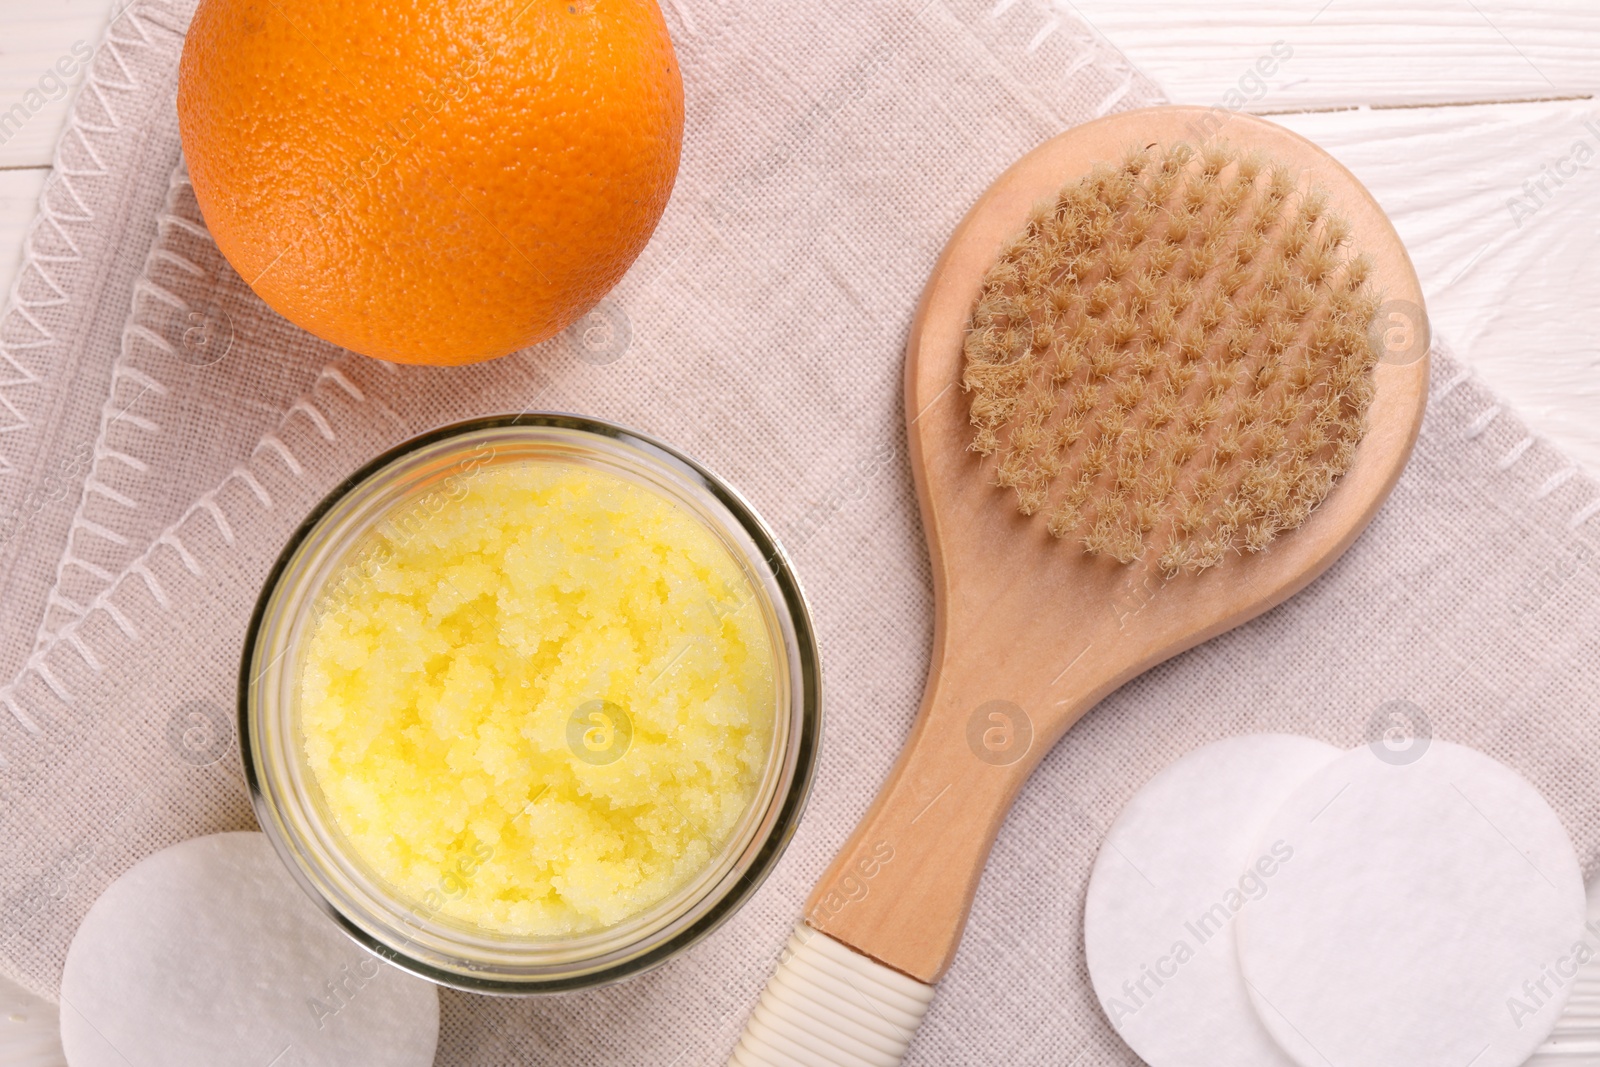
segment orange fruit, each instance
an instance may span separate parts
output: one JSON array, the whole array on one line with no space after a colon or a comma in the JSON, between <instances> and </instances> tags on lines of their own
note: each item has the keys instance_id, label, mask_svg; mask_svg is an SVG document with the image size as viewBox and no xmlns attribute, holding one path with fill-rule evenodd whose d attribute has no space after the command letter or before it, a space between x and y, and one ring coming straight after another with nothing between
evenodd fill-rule
<instances>
[{"instance_id":1,"label":"orange fruit","mask_svg":"<svg viewBox=\"0 0 1600 1067\"><path fill-rule=\"evenodd\" d=\"M645 246L670 197L679 159L683 119L682 83L668 31L654 0L326 0L284 5L272 0L202 0L189 31L180 66L178 112L189 174L208 226L222 253L263 300L292 322L340 346L390 361L452 365L493 358L548 338L585 313L615 284Z\"/></svg>"}]
</instances>

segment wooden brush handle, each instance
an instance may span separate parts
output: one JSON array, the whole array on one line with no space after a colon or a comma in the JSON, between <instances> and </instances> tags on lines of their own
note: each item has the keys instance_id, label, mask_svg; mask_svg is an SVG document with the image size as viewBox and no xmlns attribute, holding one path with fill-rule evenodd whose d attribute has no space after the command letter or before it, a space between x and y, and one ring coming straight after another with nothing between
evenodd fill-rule
<instances>
[{"instance_id":1,"label":"wooden brush handle","mask_svg":"<svg viewBox=\"0 0 1600 1067\"><path fill-rule=\"evenodd\" d=\"M1014 672L1005 668L1014 648L983 649L979 641L956 641L965 654L953 670L937 652L925 699L909 740L879 795L809 898L805 918L788 945L730 1060L730 1067L894 1067L899 1064L933 996L933 986L954 958L990 848L1018 789L1061 732L1094 703L1112 682L1092 668L1075 675L1074 697L1039 686L1036 662ZM1040 734L1033 723L1047 720L1003 696L1008 678L1016 694L1031 693L1030 703L1049 702L1058 727ZM945 647L943 617L935 648Z\"/></svg>"},{"instance_id":2,"label":"wooden brush handle","mask_svg":"<svg viewBox=\"0 0 1600 1067\"><path fill-rule=\"evenodd\" d=\"M931 984L943 976L956 952L990 849L1020 787L1062 730L1061 706L1050 708L1057 727L1047 738L1033 728L1043 717L1008 698L1003 676L976 664L961 671L935 670L913 733L875 801L810 896L804 916L810 926L907 975ZM1086 693L1068 719L1075 721L1093 702Z\"/></svg>"},{"instance_id":3,"label":"wooden brush handle","mask_svg":"<svg viewBox=\"0 0 1600 1067\"><path fill-rule=\"evenodd\" d=\"M934 661L921 713L887 782L807 903L806 918L733 1057L739 1067L894 1067L954 954L993 841L1020 786L1049 749L1094 704L1131 677L1284 601L1329 566L1366 526L1398 478L1417 435L1427 395L1427 325L1421 289L1401 242L1376 202L1341 165L1308 141L1260 119L1196 108L1169 107L1122 113L1069 129L1019 160L980 198L957 229L930 277L908 339L906 406L908 448L929 544L935 599ZM966 331L987 272L1040 203L1132 146L1168 146L1208 139L1257 150L1326 193L1330 209L1350 224L1352 245L1370 256L1372 285L1414 330L1415 343L1379 359L1365 433L1337 487L1301 526L1278 537L1269 548L1169 582L1159 567L1073 550L997 494L995 470L974 456L970 404L961 401Z\"/></svg>"}]
</instances>

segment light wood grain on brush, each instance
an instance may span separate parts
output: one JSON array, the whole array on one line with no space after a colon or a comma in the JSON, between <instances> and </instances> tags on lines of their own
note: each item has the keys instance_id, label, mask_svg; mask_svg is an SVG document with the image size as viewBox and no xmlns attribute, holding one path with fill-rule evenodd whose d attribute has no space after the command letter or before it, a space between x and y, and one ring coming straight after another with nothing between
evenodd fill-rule
<instances>
[{"instance_id":1,"label":"light wood grain on brush","mask_svg":"<svg viewBox=\"0 0 1600 1067\"><path fill-rule=\"evenodd\" d=\"M962 388L963 347L984 276L1039 206L1102 162L1117 162L1130 149L1194 142L1196 130L1313 178L1350 229L1350 243L1371 259L1371 283L1390 305L1414 308L1415 351L1427 351L1421 292L1407 254L1382 211L1352 176L1320 148L1266 121L1190 108L1160 108L1118 115L1076 128L1046 143L1015 164L988 190L961 223L931 275L910 334L906 371L906 407L912 463L932 560L936 605L933 657L924 701L905 748L869 811L807 901L808 924L913 978L933 983L950 965L994 837L1021 785L1049 748L1100 699L1142 671L1281 602L1320 574L1364 529L1396 481L1414 443L1426 398L1427 358L1378 362L1365 431L1342 477L1310 517L1260 551L1228 555L1218 566L1170 577L1154 552L1127 564L1051 535L1040 518L1019 514L1011 492L995 487L995 461L974 453L969 398ZM996 740L996 751L969 742L969 734Z\"/></svg>"}]
</instances>

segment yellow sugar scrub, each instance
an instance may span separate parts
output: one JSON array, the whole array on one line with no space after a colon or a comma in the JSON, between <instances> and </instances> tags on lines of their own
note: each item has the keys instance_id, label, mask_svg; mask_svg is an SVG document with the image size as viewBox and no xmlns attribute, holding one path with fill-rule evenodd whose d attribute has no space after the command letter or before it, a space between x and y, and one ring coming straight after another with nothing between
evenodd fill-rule
<instances>
[{"instance_id":1,"label":"yellow sugar scrub","mask_svg":"<svg viewBox=\"0 0 1600 1067\"><path fill-rule=\"evenodd\" d=\"M562 938L610 927L670 897L708 867L730 839L760 789L774 735L774 648L752 583L722 541L685 509L647 488L593 467L556 461L524 460L485 465L452 482L439 504L378 525L327 592L305 640L297 691L304 755L331 817L353 852L418 913L517 937Z\"/></svg>"}]
</instances>

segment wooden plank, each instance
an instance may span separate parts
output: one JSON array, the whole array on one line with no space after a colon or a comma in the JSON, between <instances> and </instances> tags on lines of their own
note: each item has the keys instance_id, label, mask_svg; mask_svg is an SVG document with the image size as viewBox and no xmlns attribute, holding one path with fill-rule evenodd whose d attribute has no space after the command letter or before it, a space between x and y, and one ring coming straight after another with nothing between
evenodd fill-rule
<instances>
[{"instance_id":1,"label":"wooden plank","mask_svg":"<svg viewBox=\"0 0 1600 1067\"><path fill-rule=\"evenodd\" d=\"M100 39L113 6L110 0L0 0L0 25L6 29L0 52L0 167L49 165L75 88L81 83L89 56Z\"/></svg>"},{"instance_id":2,"label":"wooden plank","mask_svg":"<svg viewBox=\"0 0 1600 1067\"><path fill-rule=\"evenodd\" d=\"M1600 244L1599 159L1564 182L1526 187L1570 155L1600 104L1578 102L1277 115L1275 119L1317 140L1354 170L1389 212L1415 258L1436 326L1533 426L1600 473L1600 346L1582 314L1600 295L1600 260L1584 253ZM1181 103L1220 104L1233 91L1248 110L1271 113L1373 105L1457 103L1600 93L1600 6L1575 0L1528 6L1497 0L1467 2L1356 0L1129 4L1124 0L1051 0L1096 27ZM111 6L108 0L0 0L0 112L23 102L31 88L54 96L39 80L78 41L97 42ZM59 1065L59 1048L49 1049L54 1014L0 985L0 1023L16 1027L0 1038L5 1063ZM46 170L0 170L0 280L9 289ZM48 166L68 103L64 93L35 110L0 145L0 168ZM996 17L1041 20L1037 0L996 0ZM1292 52L1264 76L1255 66L1281 40ZM1536 210L1526 215L1508 206L1517 197Z\"/></svg>"},{"instance_id":3,"label":"wooden plank","mask_svg":"<svg viewBox=\"0 0 1600 1067\"><path fill-rule=\"evenodd\" d=\"M6 981L0 979L0 1063L10 1067L67 1067L59 1036L59 1013L57 1008L25 992Z\"/></svg>"},{"instance_id":4,"label":"wooden plank","mask_svg":"<svg viewBox=\"0 0 1600 1067\"><path fill-rule=\"evenodd\" d=\"M1591 94L1600 91L1600 6L1578 0L1548 0L1535 4L1502 0L1224 0L1202 4L1129 3L1124 0L1053 0L1056 6L1087 20L1166 90L1174 102L1213 105L1237 91L1253 112L1292 111L1356 105L1459 103ZM1254 66L1280 40L1293 54L1262 77ZM1008 17L1024 17L1022 4L999 0Z\"/></svg>"},{"instance_id":5,"label":"wooden plank","mask_svg":"<svg viewBox=\"0 0 1600 1067\"><path fill-rule=\"evenodd\" d=\"M1592 472L1600 468L1600 337L1593 331L1591 310L1600 292L1600 214L1594 206L1600 191L1600 103L1578 101L1449 107L1343 111L1272 117L1324 146L1368 185L1395 223L1415 260L1435 327L1494 389L1507 397L1535 431L1549 437Z\"/></svg>"}]
</instances>

